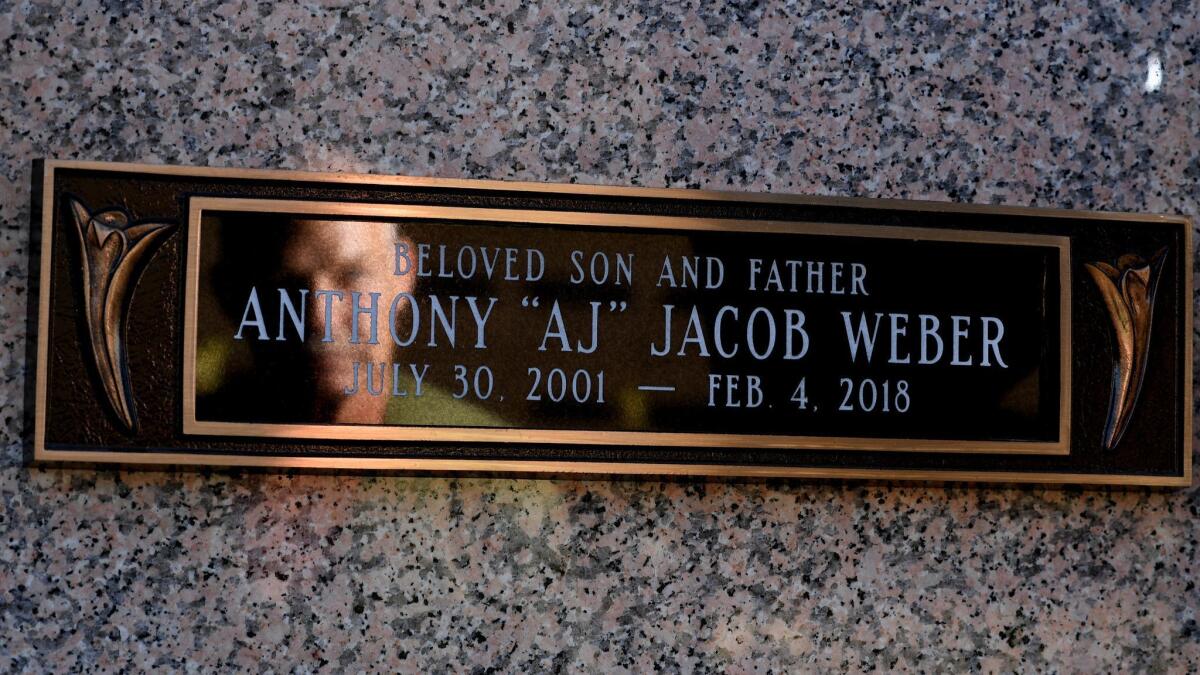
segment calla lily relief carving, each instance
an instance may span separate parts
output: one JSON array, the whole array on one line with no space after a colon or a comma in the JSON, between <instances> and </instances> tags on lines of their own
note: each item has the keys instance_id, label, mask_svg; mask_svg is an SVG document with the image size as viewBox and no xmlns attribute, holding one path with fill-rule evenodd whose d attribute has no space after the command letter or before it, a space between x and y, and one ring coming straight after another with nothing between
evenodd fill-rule
<instances>
[{"instance_id":1,"label":"calla lily relief carving","mask_svg":"<svg viewBox=\"0 0 1200 675\"><path fill-rule=\"evenodd\" d=\"M132 222L129 214L124 208L113 208L92 212L78 199L68 197L67 202L80 241L83 270L83 301L92 356L106 395L115 414L129 432L136 430L137 425L131 385L126 358L126 322L133 290L149 258L159 247L174 226L171 222Z\"/></svg>"},{"instance_id":2,"label":"calla lily relief carving","mask_svg":"<svg viewBox=\"0 0 1200 675\"><path fill-rule=\"evenodd\" d=\"M1087 264L1086 268L1103 296L1114 329L1115 349L1109 412L1103 436L1105 449L1113 449L1118 445L1130 421L1143 381L1146 368L1155 296L1167 251L1164 247L1148 261L1137 255L1123 255L1115 266L1102 262Z\"/></svg>"}]
</instances>

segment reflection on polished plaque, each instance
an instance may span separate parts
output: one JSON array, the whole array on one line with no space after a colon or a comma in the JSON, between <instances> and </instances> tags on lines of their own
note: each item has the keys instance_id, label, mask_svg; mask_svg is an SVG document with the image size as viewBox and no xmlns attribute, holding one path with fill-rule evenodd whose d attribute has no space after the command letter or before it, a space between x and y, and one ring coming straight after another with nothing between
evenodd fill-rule
<instances>
[{"instance_id":1,"label":"reflection on polished plaque","mask_svg":"<svg viewBox=\"0 0 1200 675\"><path fill-rule=\"evenodd\" d=\"M729 446L831 447L909 451L972 451L1066 453L1069 414L1063 351L1069 345L1068 294L1060 277L1068 262L1069 240L1051 236L968 233L899 228L884 231L738 221L629 216L617 227L599 227L588 213L403 207L373 204L194 198L186 295L185 358L185 431L214 434L360 437L364 425L374 426L373 439L421 440L434 427L442 439L471 440L484 428L496 436L585 443L618 432L621 443Z\"/></svg>"},{"instance_id":2,"label":"reflection on polished plaque","mask_svg":"<svg viewBox=\"0 0 1200 675\"><path fill-rule=\"evenodd\" d=\"M40 330L31 359L35 460L281 466L438 471L873 478L1177 485L1190 483L1190 225L1184 218L883 201L46 161L38 178L39 297L31 318Z\"/></svg>"}]
</instances>

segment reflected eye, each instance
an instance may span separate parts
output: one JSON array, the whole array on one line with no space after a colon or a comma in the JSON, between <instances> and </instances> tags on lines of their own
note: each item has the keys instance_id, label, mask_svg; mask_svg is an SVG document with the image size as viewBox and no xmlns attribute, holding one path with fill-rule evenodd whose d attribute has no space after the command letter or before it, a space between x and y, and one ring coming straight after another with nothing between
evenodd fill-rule
<instances>
[{"instance_id":1,"label":"reflected eye","mask_svg":"<svg viewBox=\"0 0 1200 675\"><path fill-rule=\"evenodd\" d=\"M347 268L340 271L337 277L339 288L351 290L358 290L357 285L363 275L363 268L357 267Z\"/></svg>"}]
</instances>

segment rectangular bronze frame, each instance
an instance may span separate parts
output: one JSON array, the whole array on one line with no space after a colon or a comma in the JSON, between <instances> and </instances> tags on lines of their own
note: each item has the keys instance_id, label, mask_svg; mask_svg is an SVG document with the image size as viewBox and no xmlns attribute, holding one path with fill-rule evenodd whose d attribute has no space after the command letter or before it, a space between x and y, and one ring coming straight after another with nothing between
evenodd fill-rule
<instances>
[{"instance_id":1,"label":"rectangular bronze frame","mask_svg":"<svg viewBox=\"0 0 1200 675\"><path fill-rule=\"evenodd\" d=\"M33 461L169 465L249 466L275 468L346 469L484 473L489 472L554 475L642 475L812 479L816 478L921 481L1021 482L1028 483L1180 487L1192 484L1192 414L1184 415L1183 476L1033 472L944 471L707 464L670 464L648 463L405 458L350 458L301 456L215 455L182 452L154 453L45 448L45 444L51 252L54 208L54 176L56 169L64 169L271 181L296 181L506 191L708 201L726 201L882 208L904 210L1106 220L1153 220L1182 227L1189 259L1194 245L1190 218L1180 216L1136 214L896 200L656 188L432 178L343 173L176 166L47 159L42 165L40 278L38 296ZM1185 340L1184 411L1192 410L1192 372L1193 346L1190 336ZM1193 287L1192 265L1184 265L1185 292L1189 298ZM1186 302L1184 326L1192 326L1192 303ZM1070 303L1063 308L1069 332ZM1069 351L1063 351L1069 379ZM1069 281L1070 266L1063 266L1063 273Z\"/></svg>"},{"instance_id":2,"label":"rectangular bronze frame","mask_svg":"<svg viewBox=\"0 0 1200 675\"><path fill-rule=\"evenodd\" d=\"M951 231L927 228L858 226L788 221L747 221L601 213L469 208L291 200L194 197L189 198L186 261L183 381L183 428L184 434L284 438L309 438L327 440L601 444L661 446L747 448L761 447L830 450L1066 455L1070 452L1071 324L1069 272L1071 243L1067 237L978 231ZM704 230L924 240L1056 247L1060 272L1060 384L1058 440L1054 442L984 441L696 433L558 430L515 428L417 427L378 425L258 424L200 421L196 419L195 365L200 256L200 232L204 212L225 211L387 218L404 218L602 227L627 227L689 231Z\"/></svg>"}]
</instances>

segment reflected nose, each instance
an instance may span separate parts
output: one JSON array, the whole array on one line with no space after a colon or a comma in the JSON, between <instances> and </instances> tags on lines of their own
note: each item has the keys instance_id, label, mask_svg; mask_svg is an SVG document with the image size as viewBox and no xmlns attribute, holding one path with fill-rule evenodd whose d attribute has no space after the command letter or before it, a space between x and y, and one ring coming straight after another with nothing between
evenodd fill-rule
<instances>
[{"instance_id":1,"label":"reflected nose","mask_svg":"<svg viewBox=\"0 0 1200 675\"><path fill-rule=\"evenodd\" d=\"M332 330L336 328L338 323L336 316L337 297L320 292L333 289L331 275L316 273L309 276L304 280L310 290L308 311L311 318L310 322L313 327L313 336L318 343L327 336L333 337ZM332 317L327 316L326 304L330 304Z\"/></svg>"},{"instance_id":2,"label":"reflected nose","mask_svg":"<svg viewBox=\"0 0 1200 675\"><path fill-rule=\"evenodd\" d=\"M323 338L327 334L328 328L326 318L322 307L315 293L310 293L310 305L308 309L310 316L312 317L311 324L314 330L314 337L319 340Z\"/></svg>"}]
</instances>

